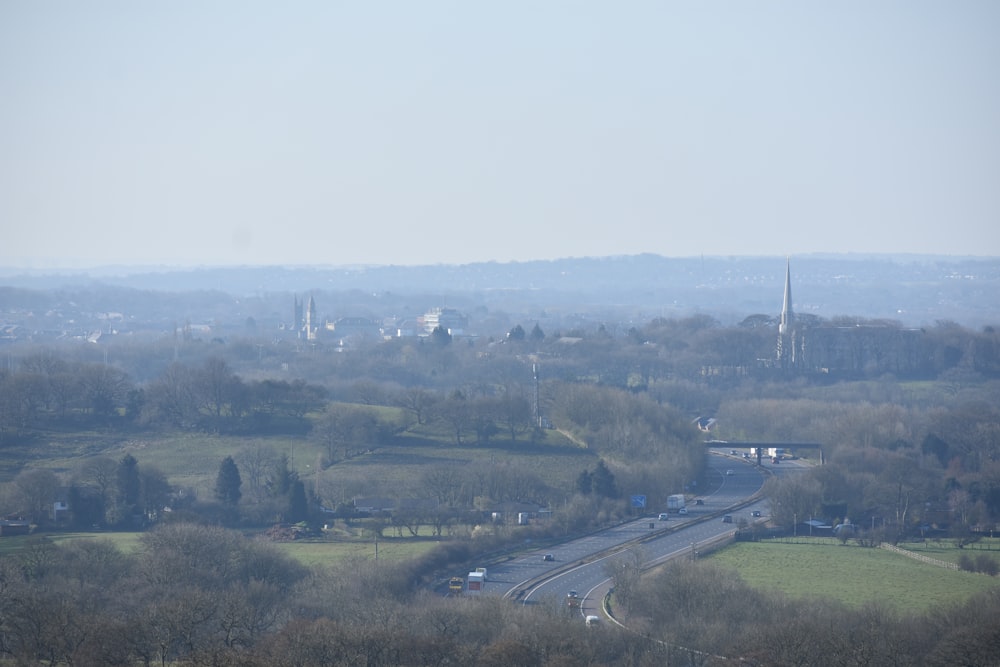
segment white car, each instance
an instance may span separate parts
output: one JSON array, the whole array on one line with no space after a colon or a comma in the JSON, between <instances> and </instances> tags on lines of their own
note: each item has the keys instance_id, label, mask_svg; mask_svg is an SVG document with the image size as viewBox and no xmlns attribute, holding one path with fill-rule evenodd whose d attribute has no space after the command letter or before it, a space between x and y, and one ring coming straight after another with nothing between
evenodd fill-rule
<instances>
[{"instance_id":1,"label":"white car","mask_svg":"<svg viewBox=\"0 0 1000 667\"><path fill-rule=\"evenodd\" d=\"M732 469L728 469L725 474L728 476L730 476L734 475L734 471Z\"/></svg>"}]
</instances>

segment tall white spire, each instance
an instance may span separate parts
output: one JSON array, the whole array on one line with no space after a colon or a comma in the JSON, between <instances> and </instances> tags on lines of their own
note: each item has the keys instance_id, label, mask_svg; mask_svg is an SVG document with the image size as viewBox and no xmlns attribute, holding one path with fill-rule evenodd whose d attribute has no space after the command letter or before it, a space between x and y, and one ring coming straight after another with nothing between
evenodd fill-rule
<instances>
[{"instance_id":1,"label":"tall white spire","mask_svg":"<svg viewBox=\"0 0 1000 667\"><path fill-rule=\"evenodd\" d=\"M794 319L794 314L792 300L790 277L790 259L786 259L786 271L783 304L780 317L779 330L779 335L783 335L789 332Z\"/></svg>"}]
</instances>

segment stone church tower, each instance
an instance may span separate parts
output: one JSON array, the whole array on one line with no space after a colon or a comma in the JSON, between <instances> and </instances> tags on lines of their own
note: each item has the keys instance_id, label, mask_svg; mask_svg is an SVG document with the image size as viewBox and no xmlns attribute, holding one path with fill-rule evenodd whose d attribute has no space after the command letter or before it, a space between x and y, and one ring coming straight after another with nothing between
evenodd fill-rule
<instances>
[{"instance_id":1,"label":"stone church tower","mask_svg":"<svg viewBox=\"0 0 1000 667\"><path fill-rule=\"evenodd\" d=\"M315 340L318 327L318 321L316 315L316 308L314 299L311 295L305 310L304 330L306 340Z\"/></svg>"},{"instance_id":2,"label":"stone church tower","mask_svg":"<svg viewBox=\"0 0 1000 667\"><path fill-rule=\"evenodd\" d=\"M301 302L295 296L294 305L294 328L298 333L298 337L310 340L315 340L318 327L318 320L316 314L316 307L314 299L311 295L306 303Z\"/></svg>"}]
</instances>

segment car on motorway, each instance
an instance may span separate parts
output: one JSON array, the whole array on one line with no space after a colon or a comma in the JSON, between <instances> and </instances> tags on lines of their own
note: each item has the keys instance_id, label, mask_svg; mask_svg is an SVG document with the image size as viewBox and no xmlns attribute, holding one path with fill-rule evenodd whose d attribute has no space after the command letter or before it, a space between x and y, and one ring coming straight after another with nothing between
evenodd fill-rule
<instances>
[{"instance_id":1,"label":"car on motorway","mask_svg":"<svg viewBox=\"0 0 1000 667\"><path fill-rule=\"evenodd\" d=\"M762 516L760 511L755 510L751 512L751 516L755 518L758 518Z\"/></svg>"},{"instance_id":2,"label":"car on motorway","mask_svg":"<svg viewBox=\"0 0 1000 667\"><path fill-rule=\"evenodd\" d=\"M682 515L686 515L688 512L686 507L683 507L678 510L678 514Z\"/></svg>"},{"instance_id":3,"label":"car on motorway","mask_svg":"<svg viewBox=\"0 0 1000 667\"><path fill-rule=\"evenodd\" d=\"M730 476L734 475L734 471L731 469L727 469L725 474L728 476Z\"/></svg>"},{"instance_id":4,"label":"car on motorway","mask_svg":"<svg viewBox=\"0 0 1000 667\"><path fill-rule=\"evenodd\" d=\"M554 555L550 553L547 553L543 555L543 561L550 562L555 560Z\"/></svg>"},{"instance_id":5,"label":"car on motorway","mask_svg":"<svg viewBox=\"0 0 1000 667\"><path fill-rule=\"evenodd\" d=\"M699 498L694 501L695 503L695 505L704 505L704 500Z\"/></svg>"},{"instance_id":6,"label":"car on motorway","mask_svg":"<svg viewBox=\"0 0 1000 667\"><path fill-rule=\"evenodd\" d=\"M658 516L658 520L663 521L665 521L669 519L669 515L666 513L660 513Z\"/></svg>"},{"instance_id":7,"label":"car on motorway","mask_svg":"<svg viewBox=\"0 0 1000 667\"><path fill-rule=\"evenodd\" d=\"M732 517L731 515L725 515L722 520L723 523L731 523L733 522Z\"/></svg>"}]
</instances>

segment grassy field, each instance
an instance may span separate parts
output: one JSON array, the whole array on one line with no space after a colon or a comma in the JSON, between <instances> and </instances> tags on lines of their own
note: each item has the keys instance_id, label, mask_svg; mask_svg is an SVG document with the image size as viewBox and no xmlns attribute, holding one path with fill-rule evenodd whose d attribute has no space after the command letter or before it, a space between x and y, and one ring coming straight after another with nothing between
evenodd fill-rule
<instances>
[{"instance_id":1,"label":"grassy field","mask_svg":"<svg viewBox=\"0 0 1000 667\"><path fill-rule=\"evenodd\" d=\"M1000 578L952 570L926 564L885 550L866 548L829 539L816 539L808 542L778 542L736 543L711 555L711 561L734 569L744 581L756 588L779 591L794 598L825 597L839 600L851 606L860 606L869 601L878 601L902 612L912 611L920 613L950 602L961 602L987 587L1000 586Z\"/></svg>"},{"instance_id":2,"label":"grassy field","mask_svg":"<svg viewBox=\"0 0 1000 667\"><path fill-rule=\"evenodd\" d=\"M104 532L94 533L73 532L69 533L46 533L23 536L13 536L0 539L0 557L10 556L34 541L44 538L56 544L64 544L77 540L106 540L112 542L121 551L128 553L136 551L140 544L141 533L131 532Z\"/></svg>"},{"instance_id":3,"label":"grassy field","mask_svg":"<svg viewBox=\"0 0 1000 667\"><path fill-rule=\"evenodd\" d=\"M346 560L375 560L376 548L373 539L351 540L301 540L271 543L278 549L307 566L318 566L333 565ZM90 533L75 532L71 533L45 533L27 536L16 536L0 539L0 558L12 556L34 541L44 538L56 544L64 544L79 540L106 540L112 542L120 550L126 553L135 552L140 547L141 533L131 532L108 532ZM438 544L436 540L421 538L379 538L376 555L380 561L399 562L420 556Z\"/></svg>"},{"instance_id":4,"label":"grassy field","mask_svg":"<svg viewBox=\"0 0 1000 667\"><path fill-rule=\"evenodd\" d=\"M426 470L442 466L464 467L478 463L518 466L533 472L554 486L570 488L579 472L593 464L593 455L556 431L546 430L542 441L533 444L525 434L513 443L502 436L495 437L485 447L472 444L454 445L451 433L425 426L413 429L389 444L373 445L370 449L325 468L323 464L325 450L318 442L302 436L223 436L199 433L68 433L50 432L21 447L10 447L0 453L0 480L11 480L25 467L44 467L68 476L89 458L103 456L117 460L129 453L143 466L153 467L162 471L173 486L193 489L200 498L211 498L220 462L228 455L239 461L240 453L252 447L262 446L288 458L292 469L305 481L314 483L328 495L337 495L336 500L346 500L359 495L407 494L420 487Z\"/></svg>"},{"instance_id":5,"label":"grassy field","mask_svg":"<svg viewBox=\"0 0 1000 667\"><path fill-rule=\"evenodd\" d=\"M91 457L107 457L117 461L128 453L136 458L140 466L160 469L174 486L193 490L199 498L211 499L221 459L231 455L239 462L241 451L264 446L279 455L287 455L291 466L310 487L323 495L327 502L349 501L356 496L420 496L426 493L423 480L427 472L450 466L463 475L474 475L495 466L510 466L514 471L534 474L555 487L571 488L579 472L593 465L595 455L556 431L546 430L538 443L523 436L513 443L501 436L491 440L487 446L454 445L450 433L431 427L417 427L390 444L378 445L331 466L322 465L324 451L320 444L303 436L225 436L191 433L50 432L18 447L6 448L0 455L0 479L11 480L22 468L43 467L68 477ZM354 558L375 558L373 541L349 535L344 539L274 543L279 548L307 565L328 564ZM379 560L402 560L419 555L437 544L434 540L393 537L379 539ZM126 552L138 548L139 533L51 533L44 536L58 543L78 539L109 539ZM0 538L0 556L21 548L35 536ZM244 499L251 497L244 479Z\"/></svg>"}]
</instances>

